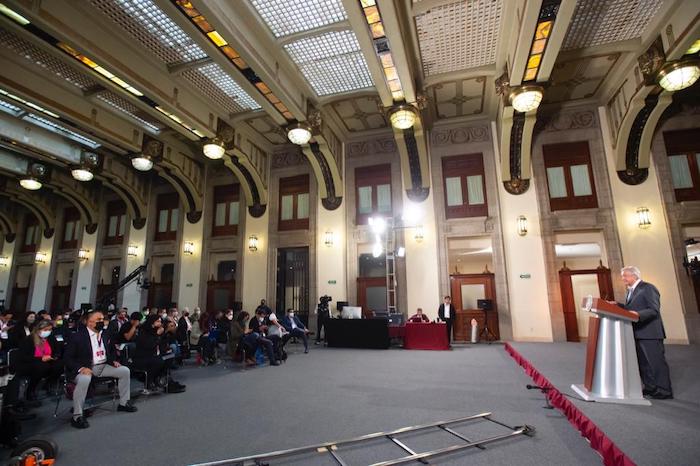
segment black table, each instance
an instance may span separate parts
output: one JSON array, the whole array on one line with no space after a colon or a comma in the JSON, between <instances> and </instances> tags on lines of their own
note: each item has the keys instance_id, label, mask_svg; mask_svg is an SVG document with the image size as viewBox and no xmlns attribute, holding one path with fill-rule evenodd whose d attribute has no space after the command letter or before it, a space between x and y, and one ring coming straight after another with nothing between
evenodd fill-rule
<instances>
[{"instance_id":1,"label":"black table","mask_svg":"<svg viewBox=\"0 0 700 466\"><path fill-rule=\"evenodd\" d=\"M386 319L328 319L325 324L326 338L329 347L364 348L371 349L388 349L390 345L388 322Z\"/></svg>"}]
</instances>

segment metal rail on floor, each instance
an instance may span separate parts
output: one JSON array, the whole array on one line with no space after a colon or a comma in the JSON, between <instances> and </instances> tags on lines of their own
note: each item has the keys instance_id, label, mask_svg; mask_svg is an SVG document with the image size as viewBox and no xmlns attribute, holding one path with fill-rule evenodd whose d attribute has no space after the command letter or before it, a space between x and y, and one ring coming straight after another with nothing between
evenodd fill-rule
<instances>
[{"instance_id":1,"label":"metal rail on floor","mask_svg":"<svg viewBox=\"0 0 700 466\"><path fill-rule=\"evenodd\" d=\"M338 447L355 444L385 437L406 452L407 456L373 464L372 466L384 466L397 465L417 461L428 465L428 459L441 455L445 455L471 448L485 449L484 445L520 435L532 436L536 430L532 427L527 425L513 427L493 419L490 412L485 412L479 414L455 419L401 428L393 431L375 433L339 441L322 443L260 454L196 464L190 466L246 466L253 465L258 466L265 465L267 461L273 460L315 452L329 454L341 466L349 466L338 454ZM398 435L431 429L437 428L458 438L466 443L420 453L417 453L397 438ZM510 430L509 433L476 440L472 440L447 426L475 420L487 420Z\"/></svg>"}]
</instances>

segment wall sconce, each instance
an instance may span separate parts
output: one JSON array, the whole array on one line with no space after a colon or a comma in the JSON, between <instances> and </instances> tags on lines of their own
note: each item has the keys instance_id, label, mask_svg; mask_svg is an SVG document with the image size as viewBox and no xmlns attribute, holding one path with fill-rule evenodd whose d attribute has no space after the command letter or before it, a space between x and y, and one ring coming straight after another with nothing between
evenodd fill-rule
<instances>
[{"instance_id":1,"label":"wall sconce","mask_svg":"<svg viewBox=\"0 0 700 466\"><path fill-rule=\"evenodd\" d=\"M8 267L9 265L9 257L5 256L0 256L0 267Z\"/></svg>"},{"instance_id":2,"label":"wall sconce","mask_svg":"<svg viewBox=\"0 0 700 466\"><path fill-rule=\"evenodd\" d=\"M47 259L47 254L44 252L36 252L35 257L35 262L38 264L45 264Z\"/></svg>"},{"instance_id":3,"label":"wall sconce","mask_svg":"<svg viewBox=\"0 0 700 466\"><path fill-rule=\"evenodd\" d=\"M524 215L520 215L517 219L517 231L518 235L523 236L527 235L528 229L528 223L527 219Z\"/></svg>"},{"instance_id":4,"label":"wall sconce","mask_svg":"<svg viewBox=\"0 0 700 466\"><path fill-rule=\"evenodd\" d=\"M134 245L129 245L127 249L127 255L131 257L136 257L138 254L138 246Z\"/></svg>"},{"instance_id":5,"label":"wall sconce","mask_svg":"<svg viewBox=\"0 0 700 466\"><path fill-rule=\"evenodd\" d=\"M648 208L644 207L638 207L636 211L637 214L638 226L641 229L646 229L650 228L651 224L650 213Z\"/></svg>"},{"instance_id":6,"label":"wall sconce","mask_svg":"<svg viewBox=\"0 0 700 466\"><path fill-rule=\"evenodd\" d=\"M78 251L78 256L79 260L83 261L87 261L88 260L88 256L89 250L80 248Z\"/></svg>"},{"instance_id":7,"label":"wall sconce","mask_svg":"<svg viewBox=\"0 0 700 466\"><path fill-rule=\"evenodd\" d=\"M252 252L256 252L258 249L258 240L257 236L253 235L251 235L248 240L248 249Z\"/></svg>"},{"instance_id":8,"label":"wall sconce","mask_svg":"<svg viewBox=\"0 0 700 466\"><path fill-rule=\"evenodd\" d=\"M329 230L325 234L324 244L328 247L332 247L334 243L334 236L333 232Z\"/></svg>"},{"instance_id":9,"label":"wall sconce","mask_svg":"<svg viewBox=\"0 0 700 466\"><path fill-rule=\"evenodd\" d=\"M419 243L423 241L424 237L424 231L423 226L418 226L415 228L414 237L415 241Z\"/></svg>"},{"instance_id":10,"label":"wall sconce","mask_svg":"<svg viewBox=\"0 0 700 466\"><path fill-rule=\"evenodd\" d=\"M184 254L191 255L195 254L194 253L194 243L190 241L185 241L184 244L184 248L183 250Z\"/></svg>"}]
</instances>

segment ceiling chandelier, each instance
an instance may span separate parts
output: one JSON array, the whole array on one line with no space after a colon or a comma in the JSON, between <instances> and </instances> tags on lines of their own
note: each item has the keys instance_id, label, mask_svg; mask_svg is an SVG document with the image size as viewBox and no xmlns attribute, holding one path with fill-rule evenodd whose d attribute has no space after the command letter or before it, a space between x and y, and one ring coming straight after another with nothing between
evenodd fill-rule
<instances>
[{"instance_id":1,"label":"ceiling chandelier","mask_svg":"<svg viewBox=\"0 0 700 466\"><path fill-rule=\"evenodd\" d=\"M682 61L670 62L663 66L658 75L659 81L659 85L669 92L678 91L689 87L695 83L700 76L700 68L697 61L693 60L680 60Z\"/></svg>"},{"instance_id":2,"label":"ceiling chandelier","mask_svg":"<svg viewBox=\"0 0 700 466\"><path fill-rule=\"evenodd\" d=\"M287 136L290 141L294 144L299 145L303 145L307 144L310 140L312 136L311 126L299 122L292 125L287 128Z\"/></svg>"},{"instance_id":3,"label":"ceiling chandelier","mask_svg":"<svg viewBox=\"0 0 700 466\"><path fill-rule=\"evenodd\" d=\"M389 112L389 119L392 126L393 127L400 130L404 130L413 127L417 118L417 114L415 108L411 105L405 104L401 104L391 108Z\"/></svg>"},{"instance_id":4,"label":"ceiling chandelier","mask_svg":"<svg viewBox=\"0 0 700 466\"><path fill-rule=\"evenodd\" d=\"M139 154L131 159L132 166L137 170L145 172L151 170L153 166L153 162L150 156L143 154Z\"/></svg>"},{"instance_id":5,"label":"ceiling chandelier","mask_svg":"<svg viewBox=\"0 0 700 466\"><path fill-rule=\"evenodd\" d=\"M225 152L225 146L223 141L218 137L208 140L203 146L203 152L206 157L210 159L221 159Z\"/></svg>"},{"instance_id":6,"label":"ceiling chandelier","mask_svg":"<svg viewBox=\"0 0 700 466\"><path fill-rule=\"evenodd\" d=\"M516 111L525 113L531 111L536 110L539 106L543 98L543 89L541 86L533 85L526 85L515 88L511 91L510 100L513 107Z\"/></svg>"}]
</instances>

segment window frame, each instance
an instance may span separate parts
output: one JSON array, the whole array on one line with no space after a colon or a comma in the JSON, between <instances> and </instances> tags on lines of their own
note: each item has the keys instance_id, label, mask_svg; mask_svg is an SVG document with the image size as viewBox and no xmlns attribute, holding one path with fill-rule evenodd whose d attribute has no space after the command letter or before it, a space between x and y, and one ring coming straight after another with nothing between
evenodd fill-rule
<instances>
[{"instance_id":1,"label":"window frame","mask_svg":"<svg viewBox=\"0 0 700 466\"><path fill-rule=\"evenodd\" d=\"M239 202L239 224L240 222L240 184L236 183L231 184L215 186L214 191L212 219L212 236L229 236L238 234L238 224L230 224L230 205L235 202ZM225 214L224 225L216 226L216 214L217 204L225 204Z\"/></svg>"},{"instance_id":2,"label":"window frame","mask_svg":"<svg viewBox=\"0 0 700 466\"><path fill-rule=\"evenodd\" d=\"M674 188L670 173L670 165L669 168L669 177L671 180L671 188L673 189L676 202L696 201L700 200L700 168L698 165L698 158L696 154L700 153L700 142L697 140L700 135L700 128L693 128L691 129L668 131L663 133L667 157L685 155L688 163L690 175L693 185L687 188Z\"/></svg>"},{"instance_id":3,"label":"window frame","mask_svg":"<svg viewBox=\"0 0 700 466\"><path fill-rule=\"evenodd\" d=\"M61 234L62 234L61 241L59 249L76 249L78 246L78 231L82 226L80 223L81 217L77 208L71 206L64 209L63 226ZM72 239L67 240L65 236L67 224L73 221L73 235Z\"/></svg>"},{"instance_id":4,"label":"window frame","mask_svg":"<svg viewBox=\"0 0 700 466\"><path fill-rule=\"evenodd\" d=\"M369 217L375 217L380 216L388 218L393 216L394 204L392 184L392 175L391 164L378 164L380 165L364 166L355 168L355 189L356 225L367 225ZM378 197L378 186L388 185L390 198L390 212L379 212ZM360 213L360 188L365 187L372 187L371 212L365 213Z\"/></svg>"},{"instance_id":5,"label":"window frame","mask_svg":"<svg viewBox=\"0 0 700 466\"><path fill-rule=\"evenodd\" d=\"M444 194L444 201L445 215L447 219L478 217L488 217L488 198L486 188L486 179L484 167L483 153L471 153L444 157L441 159L442 171L442 179ZM468 181L468 176L481 176L482 182L483 204L469 204ZM460 177L460 186L462 190L462 204L452 206L448 205L447 186L447 179Z\"/></svg>"},{"instance_id":6,"label":"window frame","mask_svg":"<svg viewBox=\"0 0 700 466\"><path fill-rule=\"evenodd\" d=\"M293 176L279 179L278 214L278 231L300 230L309 229L309 218L311 213L310 180L308 174ZM293 195L293 201L292 210L293 214L292 219L282 220L282 198L287 195ZM300 194L307 194L309 198L308 213L310 214L305 218L298 218L298 207L299 203L298 199Z\"/></svg>"},{"instance_id":7,"label":"window frame","mask_svg":"<svg viewBox=\"0 0 700 466\"><path fill-rule=\"evenodd\" d=\"M176 240L181 216L180 201L179 197L177 193L164 193L158 195L156 203L155 230L154 241L172 241ZM158 231L160 221L160 213L167 210L168 214L167 226L168 225L167 231L163 232ZM178 225L175 225L173 230L173 211L177 209L178 211Z\"/></svg>"},{"instance_id":8,"label":"window frame","mask_svg":"<svg viewBox=\"0 0 700 466\"><path fill-rule=\"evenodd\" d=\"M598 208L597 191L592 166L588 141L571 142L547 144L542 146L544 166L544 175L546 182L547 196L549 200L550 211ZM587 165L591 194L584 196L574 196L573 180L571 174L571 166ZM563 167L566 190L566 197L552 198L550 194L550 184L546 169Z\"/></svg>"},{"instance_id":9,"label":"window frame","mask_svg":"<svg viewBox=\"0 0 700 466\"><path fill-rule=\"evenodd\" d=\"M103 243L106 245L116 245L123 244L124 238L126 234L126 229L128 228L126 219L127 211L126 204L121 200L115 200L107 202L107 218ZM112 217L116 217L116 236L109 236L109 225ZM124 231L120 233L121 218L124 217Z\"/></svg>"},{"instance_id":10,"label":"window frame","mask_svg":"<svg viewBox=\"0 0 700 466\"><path fill-rule=\"evenodd\" d=\"M41 233L40 229L41 230L38 219L34 214L26 214L24 221L24 226L21 250L22 253L32 253L37 251ZM26 239L27 231L29 227L34 227L33 242L32 244L26 244Z\"/></svg>"}]
</instances>

